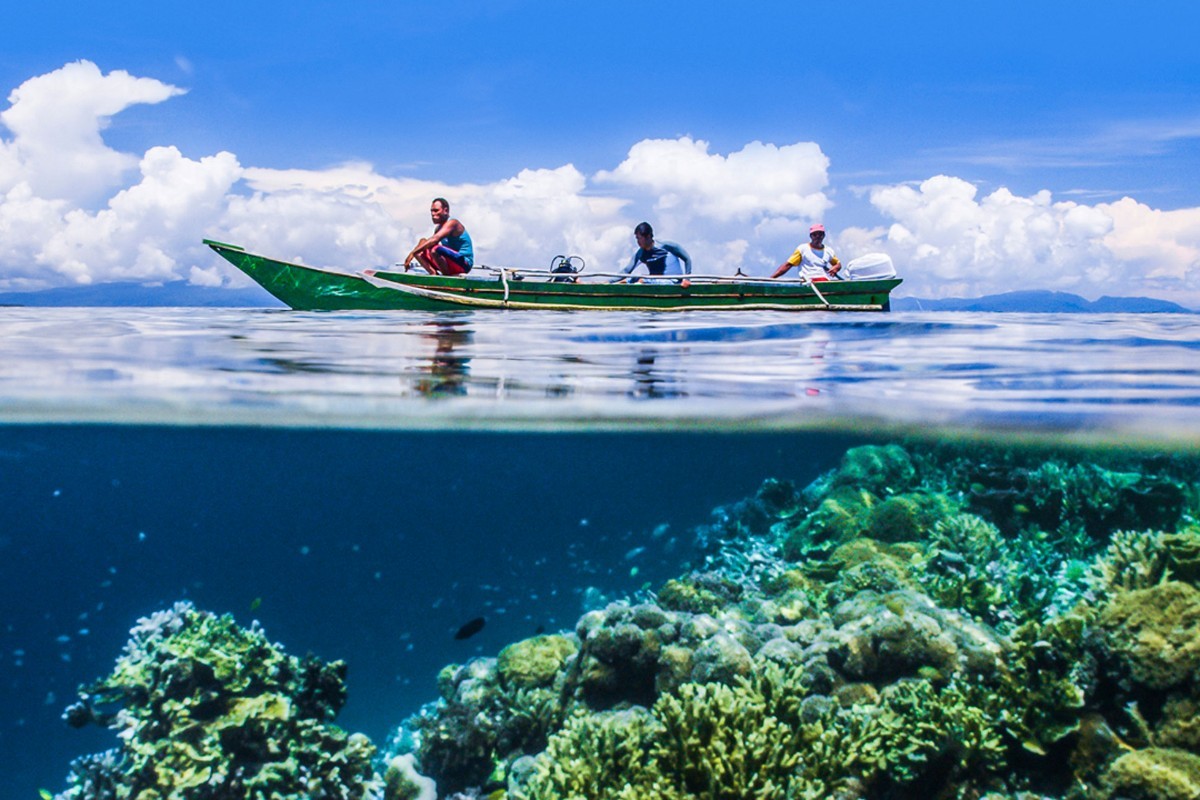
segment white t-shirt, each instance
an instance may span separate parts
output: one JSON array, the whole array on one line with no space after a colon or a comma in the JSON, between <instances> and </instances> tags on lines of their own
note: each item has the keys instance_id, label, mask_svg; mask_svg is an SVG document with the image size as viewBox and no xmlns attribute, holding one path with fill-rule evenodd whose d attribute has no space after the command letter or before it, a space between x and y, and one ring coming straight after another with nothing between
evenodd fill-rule
<instances>
[{"instance_id":1,"label":"white t-shirt","mask_svg":"<svg viewBox=\"0 0 1200 800\"><path fill-rule=\"evenodd\" d=\"M786 262L791 265L800 267L800 276L809 280L817 278L829 278L829 270L836 255L831 247L826 245L819 251L813 249L810 243L805 243L798 248Z\"/></svg>"}]
</instances>

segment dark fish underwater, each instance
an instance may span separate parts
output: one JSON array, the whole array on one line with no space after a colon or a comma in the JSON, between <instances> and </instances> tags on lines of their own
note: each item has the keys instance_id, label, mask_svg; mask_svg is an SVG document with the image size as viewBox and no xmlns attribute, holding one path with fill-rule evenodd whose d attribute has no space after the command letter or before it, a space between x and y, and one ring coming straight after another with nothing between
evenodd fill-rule
<instances>
[{"instance_id":1,"label":"dark fish underwater","mask_svg":"<svg viewBox=\"0 0 1200 800\"><path fill-rule=\"evenodd\" d=\"M481 631L485 628L486 621L484 617L477 617L468 621L459 628L454 635L454 640L465 640L471 638Z\"/></svg>"}]
</instances>

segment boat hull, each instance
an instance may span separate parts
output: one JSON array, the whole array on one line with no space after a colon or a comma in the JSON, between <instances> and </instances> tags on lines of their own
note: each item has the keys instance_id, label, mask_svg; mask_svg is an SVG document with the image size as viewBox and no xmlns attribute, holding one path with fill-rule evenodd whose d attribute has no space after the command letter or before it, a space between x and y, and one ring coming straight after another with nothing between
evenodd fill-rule
<instances>
[{"instance_id":1,"label":"boat hull","mask_svg":"<svg viewBox=\"0 0 1200 800\"><path fill-rule=\"evenodd\" d=\"M237 246L206 240L208 246L289 307L298 310L402 310L439 311L472 308L573 310L633 310L676 311L699 310L886 311L890 292L901 279L822 282L816 290L810 285L786 282L704 282L696 279L687 288L678 284L558 282L517 278L508 272L489 279L438 276L415 273L381 271L357 275L284 262L251 253Z\"/></svg>"}]
</instances>

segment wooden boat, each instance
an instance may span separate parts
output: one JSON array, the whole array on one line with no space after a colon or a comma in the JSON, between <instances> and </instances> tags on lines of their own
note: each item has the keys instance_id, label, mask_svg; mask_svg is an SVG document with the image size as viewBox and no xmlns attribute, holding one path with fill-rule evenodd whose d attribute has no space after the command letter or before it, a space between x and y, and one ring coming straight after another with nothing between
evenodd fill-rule
<instances>
[{"instance_id":1,"label":"wooden boat","mask_svg":"<svg viewBox=\"0 0 1200 800\"><path fill-rule=\"evenodd\" d=\"M350 273L279 261L251 253L238 246L205 239L204 243L288 306L297 310L405 310L438 311L478 308L572 310L646 310L667 311L712 310L887 311L890 291L902 282L897 278L810 283L756 278L692 275L688 287L674 282L612 283L620 274L565 275L547 270L477 267L466 277L447 277L414 272L375 270Z\"/></svg>"}]
</instances>

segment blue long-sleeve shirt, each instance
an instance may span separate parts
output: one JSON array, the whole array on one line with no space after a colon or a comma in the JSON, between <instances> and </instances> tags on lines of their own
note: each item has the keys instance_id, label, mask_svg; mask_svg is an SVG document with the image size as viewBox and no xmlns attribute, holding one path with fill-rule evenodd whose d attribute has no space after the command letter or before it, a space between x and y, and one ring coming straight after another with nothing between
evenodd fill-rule
<instances>
[{"instance_id":1,"label":"blue long-sleeve shirt","mask_svg":"<svg viewBox=\"0 0 1200 800\"><path fill-rule=\"evenodd\" d=\"M654 276L669 275L692 274L692 262L690 256L679 244L668 241L656 241L655 246L648 250L637 248L628 266L621 271L627 274L631 273L640 264L645 264L650 275Z\"/></svg>"}]
</instances>

